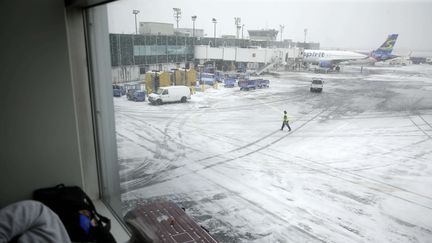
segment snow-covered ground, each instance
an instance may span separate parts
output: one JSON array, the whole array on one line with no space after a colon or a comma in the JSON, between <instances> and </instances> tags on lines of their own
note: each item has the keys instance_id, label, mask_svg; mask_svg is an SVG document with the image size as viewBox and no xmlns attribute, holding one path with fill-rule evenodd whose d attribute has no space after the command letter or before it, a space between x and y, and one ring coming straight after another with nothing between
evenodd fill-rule
<instances>
[{"instance_id":1,"label":"snow-covered ground","mask_svg":"<svg viewBox=\"0 0 432 243\"><path fill-rule=\"evenodd\" d=\"M115 99L116 125L123 207L125 212L139 204L155 200L171 200L186 208L186 212L207 229L219 242L432 242L432 66L414 65L405 67L366 67L361 74L359 67L345 67L342 73L335 74L291 73L279 73L278 77L270 77L270 88L251 91L239 91L238 87L211 89L193 95L190 102L155 106L144 103L126 101L125 97ZM320 76L325 80L323 93L309 93L310 78ZM288 112L292 131L280 131L284 109Z\"/></svg>"}]
</instances>

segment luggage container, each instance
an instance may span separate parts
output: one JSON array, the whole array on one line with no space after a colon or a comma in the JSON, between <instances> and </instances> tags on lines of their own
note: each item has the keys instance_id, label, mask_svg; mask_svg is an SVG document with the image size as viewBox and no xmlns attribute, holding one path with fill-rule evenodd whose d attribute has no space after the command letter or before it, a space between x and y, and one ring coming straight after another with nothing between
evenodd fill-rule
<instances>
[{"instance_id":1,"label":"luggage container","mask_svg":"<svg viewBox=\"0 0 432 243\"><path fill-rule=\"evenodd\" d=\"M195 69L192 68L187 71L187 78L188 86L192 86L196 85L197 73Z\"/></svg>"},{"instance_id":2,"label":"luggage container","mask_svg":"<svg viewBox=\"0 0 432 243\"><path fill-rule=\"evenodd\" d=\"M257 80L251 79L253 80L249 79L244 79L246 80L240 80L239 83L240 90L245 90L247 91L251 89L256 89L257 85Z\"/></svg>"},{"instance_id":3,"label":"luggage container","mask_svg":"<svg viewBox=\"0 0 432 243\"><path fill-rule=\"evenodd\" d=\"M269 80L259 79L257 81L257 87L260 88L269 88Z\"/></svg>"},{"instance_id":4,"label":"luggage container","mask_svg":"<svg viewBox=\"0 0 432 243\"><path fill-rule=\"evenodd\" d=\"M145 101L145 92L140 90L136 90L133 94L133 98L132 100L137 102L141 102Z\"/></svg>"},{"instance_id":5,"label":"luggage container","mask_svg":"<svg viewBox=\"0 0 432 243\"><path fill-rule=\"evenodd\" d=\"M215 75L211 73L201 73L199 78L200 78L201 83L204 84L210 85L214 85L215 81L216 83Z\"/></svg>"},{"instance_id":6,"label":"luggage container","mask_svg":"<svg viewBox=\"0 0 432 243\"><path fill-rule=\"evenodd\" d=\"M172 84L175 85L194 86L196 83L196 71L193 69L185 69L181 68L179 69L175 69L171 76L173 81Z\"/></svg>"},{"instance_id":7,"label":"luggage container","mask_svg":"<svg viewBox=\"0 0 432 243\"><path fill-rule=\"evenodd\" d=\"M128 100L133 100L135 91L137 91L137 89L128 89L127 93L126 94Z\"/></svg>"},{"instance_id":8,"label":"luggage container","mask_svg":"<svg viewBox=\"0 0 432 243\"><path fill-rule=\"evenodd\" d=\"M164 87L171 86L171 76L169 72L150 71L145 74L145 84L146 90L148 95L149 94L156 92L159 88L160 87Z\"/></svg>"},{"instance_id":9,"label":"luggage container","mask_svg":"<svg viewBox=\"0 0 432 243\"><path fill-rule=\"evenodd\" d=\"M122 95L122 93L120 89L113 89L113 96L116 97L121 97Z\"/></svg>"},{"instance_id":10,"label":"luggage container","mask_svg":"<svg viewBox=\"0 0 432 243\"><path fill-rule=\"evenodd\" d=\"M125 95L126 93L126 91L124 87L125 86L113 84L112 87L113 87L113 91L113 92L115 97L119 97ZM114 91L114 90L116 90L118 91Z\"/></svg>"},{"instance_id":11,"label":"luggage container","mask_svg":"<svg viewBox=\"0 0 432 243\"><path fill-rule=\"evenodd\" d=\"M222 83L224 79L224 74L222 72L218 71L216 72L215 73L215 80L218 82Z\"/></svg>"},{"instance_id":12,"label":"luggage container","mask_svg":"<svg viewBox=\"0 0 432 243\"><path fill-rule=\"evenodd\" d=\"M236 80L237 79L230 77L228 77L224 79L224 87L231 88L233 88L235 86Z\"/></svg>"}]
</instances>

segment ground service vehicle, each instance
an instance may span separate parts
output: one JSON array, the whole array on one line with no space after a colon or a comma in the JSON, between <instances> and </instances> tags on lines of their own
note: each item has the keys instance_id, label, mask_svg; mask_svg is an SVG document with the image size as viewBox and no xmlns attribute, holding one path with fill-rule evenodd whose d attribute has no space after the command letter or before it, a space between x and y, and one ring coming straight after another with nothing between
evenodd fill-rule
<instances>
[{"instance_id":1,"label":"ground service vehicle","mask_svg":"<svg viewBox=\"0 0 432 243\"><path fill-rule=\"evenodd\" d=\"M133 100L134 96L134 93L138 90L136 89L128 89L126 95L128 100Z\"/></svg>"},{"instance_id":2,"label":"ground service vehicle","mask_svg":"<svg viewBox=\"0 0 432 243\"><path fill-rule=\"evenodd\" d=\"M145 92L140 90L136 90L133 94L133 96L132 100L135 101L145 101Z\"/></svg>"},{"instance_id":3,"label":"ground service vehicle","mask_svg":"<svg viewBox=\"0 0 432 243\"><path fill-rule=\"evenodd\" d=\"M122 91L119 89L114 88L113 91L113 96L116 97L121 97L122 95Z\"/></svg>"},{"instance_id":4,"label":"ground service vehicle","mask_svg":"<svg viewBox=\"0 0 432 243\"><path fill-rule=\"evenodd\" d=\"M250 89L256 89L257 85L257 80L246 79L244 80L240 80L238 84L239 84L240 90L246 90L246 91Z\"/></svg>"},{"instance_id":5,"label":"ground service vehicle","mask_svg":"<svg viewBox=\"0 0 432 243\"><path fill-rule=\"evenodd\" d=\"M322 92L323 88L323 83L324 83L322 79L313 79L311 83L310 90L312 92Z\"/></svg>"},{"instance_id":6,"label":"ground service vehicle","mask_svg":"<svg viewBox=\"0 0 432 243\"><path fill-rule=\"evenodd\" d=\"M169 86L167 87L163 87L158 90L157 93L153 93L148 96L148 101L152 104L160 105L164 103L175 102L183 102L181 103L187 102L188 98L189 100L191 96L190 89L186 86Z\"/></svg>"},{"instance_id":7,"label":"ground service vehicle","mask_svg":"<svg viewBox=\"0 0 432 243\"><path fill-rule=\"evenodd\" d=\"M215 82L217 82L215 75L212 73L201 73L199 77L197 77L201 80L200 81L201 84L214 85Z\"/></svg>"},{"instance_id":8,"label":"ground service vehicle","mask_svg":"<svg viewBox=\"0 0 432 243\"><path fill-rule=\"evenodd\" d=\"M236 80L236 79L228 77L229 78L225 78L224 81L224 87L233 88L235 86Z\"/></svg>"},{"instance_id":9,"label":"ground service vehicle","mask_svg":"<svg viewBox=\"0 0 432 243\"><path fill-rule=\"evenodd\" d=\"M259 79L257 81L257 87L260 88L268 88L269 86L269 80Z\"/></svg>"},{"instance_id":10,"label":"ground service vehicle","mask_svg":"<svg viewBox=\"0 0 432 243\"><path fill-rule=\"evenodd\" d=\"M122 96L126 94L126 90L125 90L124 86L120 85L112 85L114 91L115 90L119 90L120 92L120 96ZM119 97L118 95L117 97Z\"/></svg>"}]
</instances>

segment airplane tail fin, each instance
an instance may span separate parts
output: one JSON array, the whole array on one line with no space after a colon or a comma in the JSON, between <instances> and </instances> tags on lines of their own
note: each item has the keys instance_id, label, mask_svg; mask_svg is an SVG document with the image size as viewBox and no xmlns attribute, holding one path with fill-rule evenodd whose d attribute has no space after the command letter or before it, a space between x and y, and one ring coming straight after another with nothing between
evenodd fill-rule
<instances>
[{"instance_id":1,"label":"airplane tail fin","mask_svg":"<svg viewBox=\"0 0 432 243\"><path fill-rule=\"evenodd\" d=\"M375 51L381 52L379 53L391 54L392 51L398 37L398 34L391 34L387 37L386 41Z\"/></svg>"}]
</instances>

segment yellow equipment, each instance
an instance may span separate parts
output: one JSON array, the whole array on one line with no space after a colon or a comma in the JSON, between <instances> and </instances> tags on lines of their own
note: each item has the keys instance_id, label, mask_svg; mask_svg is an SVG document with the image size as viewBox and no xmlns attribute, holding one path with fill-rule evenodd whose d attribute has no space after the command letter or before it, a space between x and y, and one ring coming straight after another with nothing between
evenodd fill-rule
<instances>
[{"instance_id":1,"label":"yellow equipment","mask_svg":"<svg viewBox=\"0 0 432 243\"><path fill-rule=\"evenodd\" d=\"M156 92L159 87L164 87L174 85L184 85L190 87L196 85L196 72L193 68L191 69L185 69L181 68L174 71L175 72L155 71L148 71L145 75L145 86L148 94Z\"/></svg>"},{"instance_id":2,"label":"yellow equipment","mask_svg":"<svg viewBox=\"0 0 432 243\"><path fill-rule=\"evenodd\" d=\"M173 82L176 86L177 85L194 86L196 83L196 72L193 68L189 69L185 69L181 68L180 69L176 69L174 72Z\"/></svg>"},{"instance_id":3,"label":"yellow equipment","mask_svg":"<svg viewBox=\"0 0 432 243\"><path fill-rule=\"evenodd\" d=\"M147 91L147 95L157 91L158 88L161 87L171 86L171 77L169 72L150 71L145 74L145 86Z\"/></svg>"}]
</instances>

